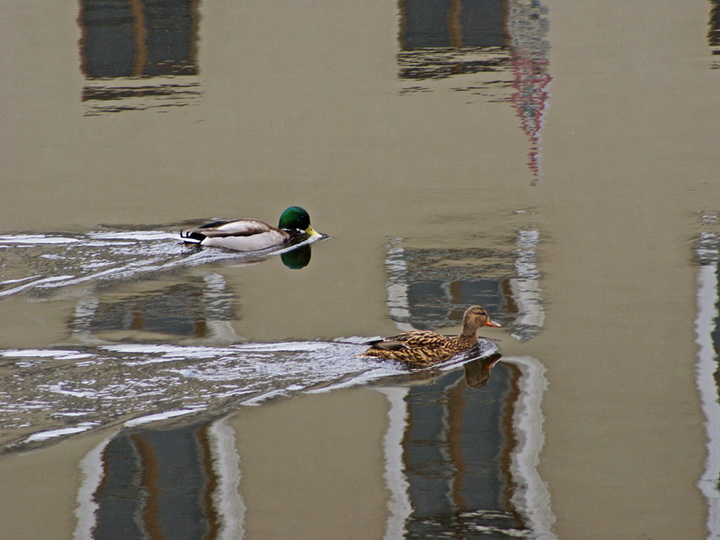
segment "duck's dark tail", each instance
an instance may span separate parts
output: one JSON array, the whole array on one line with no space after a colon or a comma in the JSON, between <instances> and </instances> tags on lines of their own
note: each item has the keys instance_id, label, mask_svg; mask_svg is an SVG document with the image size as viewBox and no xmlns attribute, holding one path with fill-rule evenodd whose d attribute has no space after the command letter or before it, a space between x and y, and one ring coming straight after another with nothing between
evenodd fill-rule
<instances>
[{"instance_id":1,"label":"duck's dark tail","mask_svg":"<svg viewBox=\"0 0 720 540\"><path fill-rule=\"evenodd\" d=\"M207 236L201 233L196 230L185 230L180 232L180 236L185 243L194 244L200 244Z\"/></svg>"}]
</instances>

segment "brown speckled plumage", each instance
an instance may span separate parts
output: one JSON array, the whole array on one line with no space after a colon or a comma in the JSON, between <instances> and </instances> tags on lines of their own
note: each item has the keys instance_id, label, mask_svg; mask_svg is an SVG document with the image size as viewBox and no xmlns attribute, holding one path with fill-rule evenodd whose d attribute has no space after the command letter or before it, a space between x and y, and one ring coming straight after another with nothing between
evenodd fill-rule
<instances>
[{"instance_id":1,"label":"brown speckled plumage","mask_svg":"<svg viewBox=\"0 0 720 540\"><path fill-rule=\"evenodd\" d=\"M455 355L470 349L478 343L477 330L483 326L501 326L491 320L484 308L477 306L471 306L464 313L462 331L459 336L449 337L430 331L411 331L373 342L364 354L368 356L372 356L400 361L412 367L426 367L446 361Z\"/></svg>"}]
</instances>

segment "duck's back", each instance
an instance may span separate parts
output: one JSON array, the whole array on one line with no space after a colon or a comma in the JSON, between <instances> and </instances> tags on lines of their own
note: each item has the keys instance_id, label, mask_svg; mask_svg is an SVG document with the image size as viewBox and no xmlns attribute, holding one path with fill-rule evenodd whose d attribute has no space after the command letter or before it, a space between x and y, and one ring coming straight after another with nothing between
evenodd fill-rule
<instances>
[{"instance_id":1,"label":"duck's back","mask_svg":"<svg viewBox=\"0 0 720 540\"><path fill-rule=\"evenodd\" d=\"M373 342L365 355L400 361L415 367L423 367L443 362L449 359L454 355L472 348L478 340L474 339L464 339L460 337L447 337L431 331L412 331Z\"/></svg>"},{"instance_id":2,"label":"duck's back","mask_svg":"<svg viewBox=\"0 0 720 540\"><path fill-rule=\"evenodd\" d=\"M183 231L182 236L186 242L192 242L207 246L223 247L240 251L259 251L285 242L289 236L286 232L278 229L258 220L248 219L241 219L227 222L216 222L188 231Z\"/></svg>"},{"instance_id":3,"label":"duck's back","mask_svg":"<svg viewBox=\"0 0 720 540\"><path fill-rule=\"evenodd\" d=\"M431 331L415 330L371 342L371 348L393 351L401 349L413 348L432 347L442 346L449 338Z\"/></svg>"}]
</instances>

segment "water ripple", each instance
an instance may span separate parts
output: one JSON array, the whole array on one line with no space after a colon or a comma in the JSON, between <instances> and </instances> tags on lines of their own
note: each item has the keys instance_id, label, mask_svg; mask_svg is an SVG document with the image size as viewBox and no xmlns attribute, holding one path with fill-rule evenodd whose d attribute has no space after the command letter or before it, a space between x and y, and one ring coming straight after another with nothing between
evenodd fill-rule
<instances>
[{"instance_id":1,"label":"water ripple","mask_svg":"<svg viewBox=\"0 0 720 540\"><path fill-rule=\"evenodd\" d=\"M220 249L207 249L188 248L180 242L177 232L160 230L129 230L117 229L72 235L64 233L31 234L21 233L0 235L0 264L3 279L0 283L0 298L31 291L38 295L47 294L60 288L133 279L140 275L156 272L170 271L177 268L222 262L237 265L252 264L299 248L327 238L323 235L310 237L296 243L266 250L246 253Z\"/></svg>"},{"instance_id":2,"label":"water ripple","mask_svg":"<svg viewBox=\"0 0 720 540\"><path fill-rule=\"evenodd\" d=\"M408 374L407 369L395 362L359 356L365 348L362 337L330 342L251 343L220 347L128 344L56 349L0 350L0 420L5 430L0 440L4 451L25 449L40 443L107 426L134 426L175 417L222 414L241 404L252 405L274 398L364 384L383 378ZM435 367L432 371L450 369L474 359L496 353L497 344L483 339L476 350Z\"/></svg>"}]
</instances>

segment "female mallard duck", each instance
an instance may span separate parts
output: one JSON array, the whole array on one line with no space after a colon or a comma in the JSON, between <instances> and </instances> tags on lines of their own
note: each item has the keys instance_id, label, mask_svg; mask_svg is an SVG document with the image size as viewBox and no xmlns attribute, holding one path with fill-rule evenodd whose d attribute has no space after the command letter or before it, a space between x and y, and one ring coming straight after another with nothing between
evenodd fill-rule
<instances>
[{"instance_id":1,"label":"female mallard duck","mask_svg":"<svg viewBox=\"0 0 720 540\"><path fill-rule=\"evenodd\" d=\"M449 337L430 331L413 331L371 342L364 355L396 360L407 364L412 367L425 367L443 362L455 355L468 350L475 346L478 342L477 332L479 328L484 326L501 327L499 323L491 320L485 309L479 306L472 306L464 312L462 331L459 336Z\"/></svg>"},{"instance_id":2,"label":"female mallard duck","mask_svg":"<svg viewBox=\"0 0 720 540\"><path fill-rule=\"evenodd\" d=\"M244 252L257 251L281 245L302 235L317 235L310 225L309 214L302 208L295 205L286 209L280 217L278 228L261 221L252 219L241 219L233 221L216 221L197 228L181 231L180 236L185 243L206 246L222 247Z\"/></svg>"}]
</instances>

